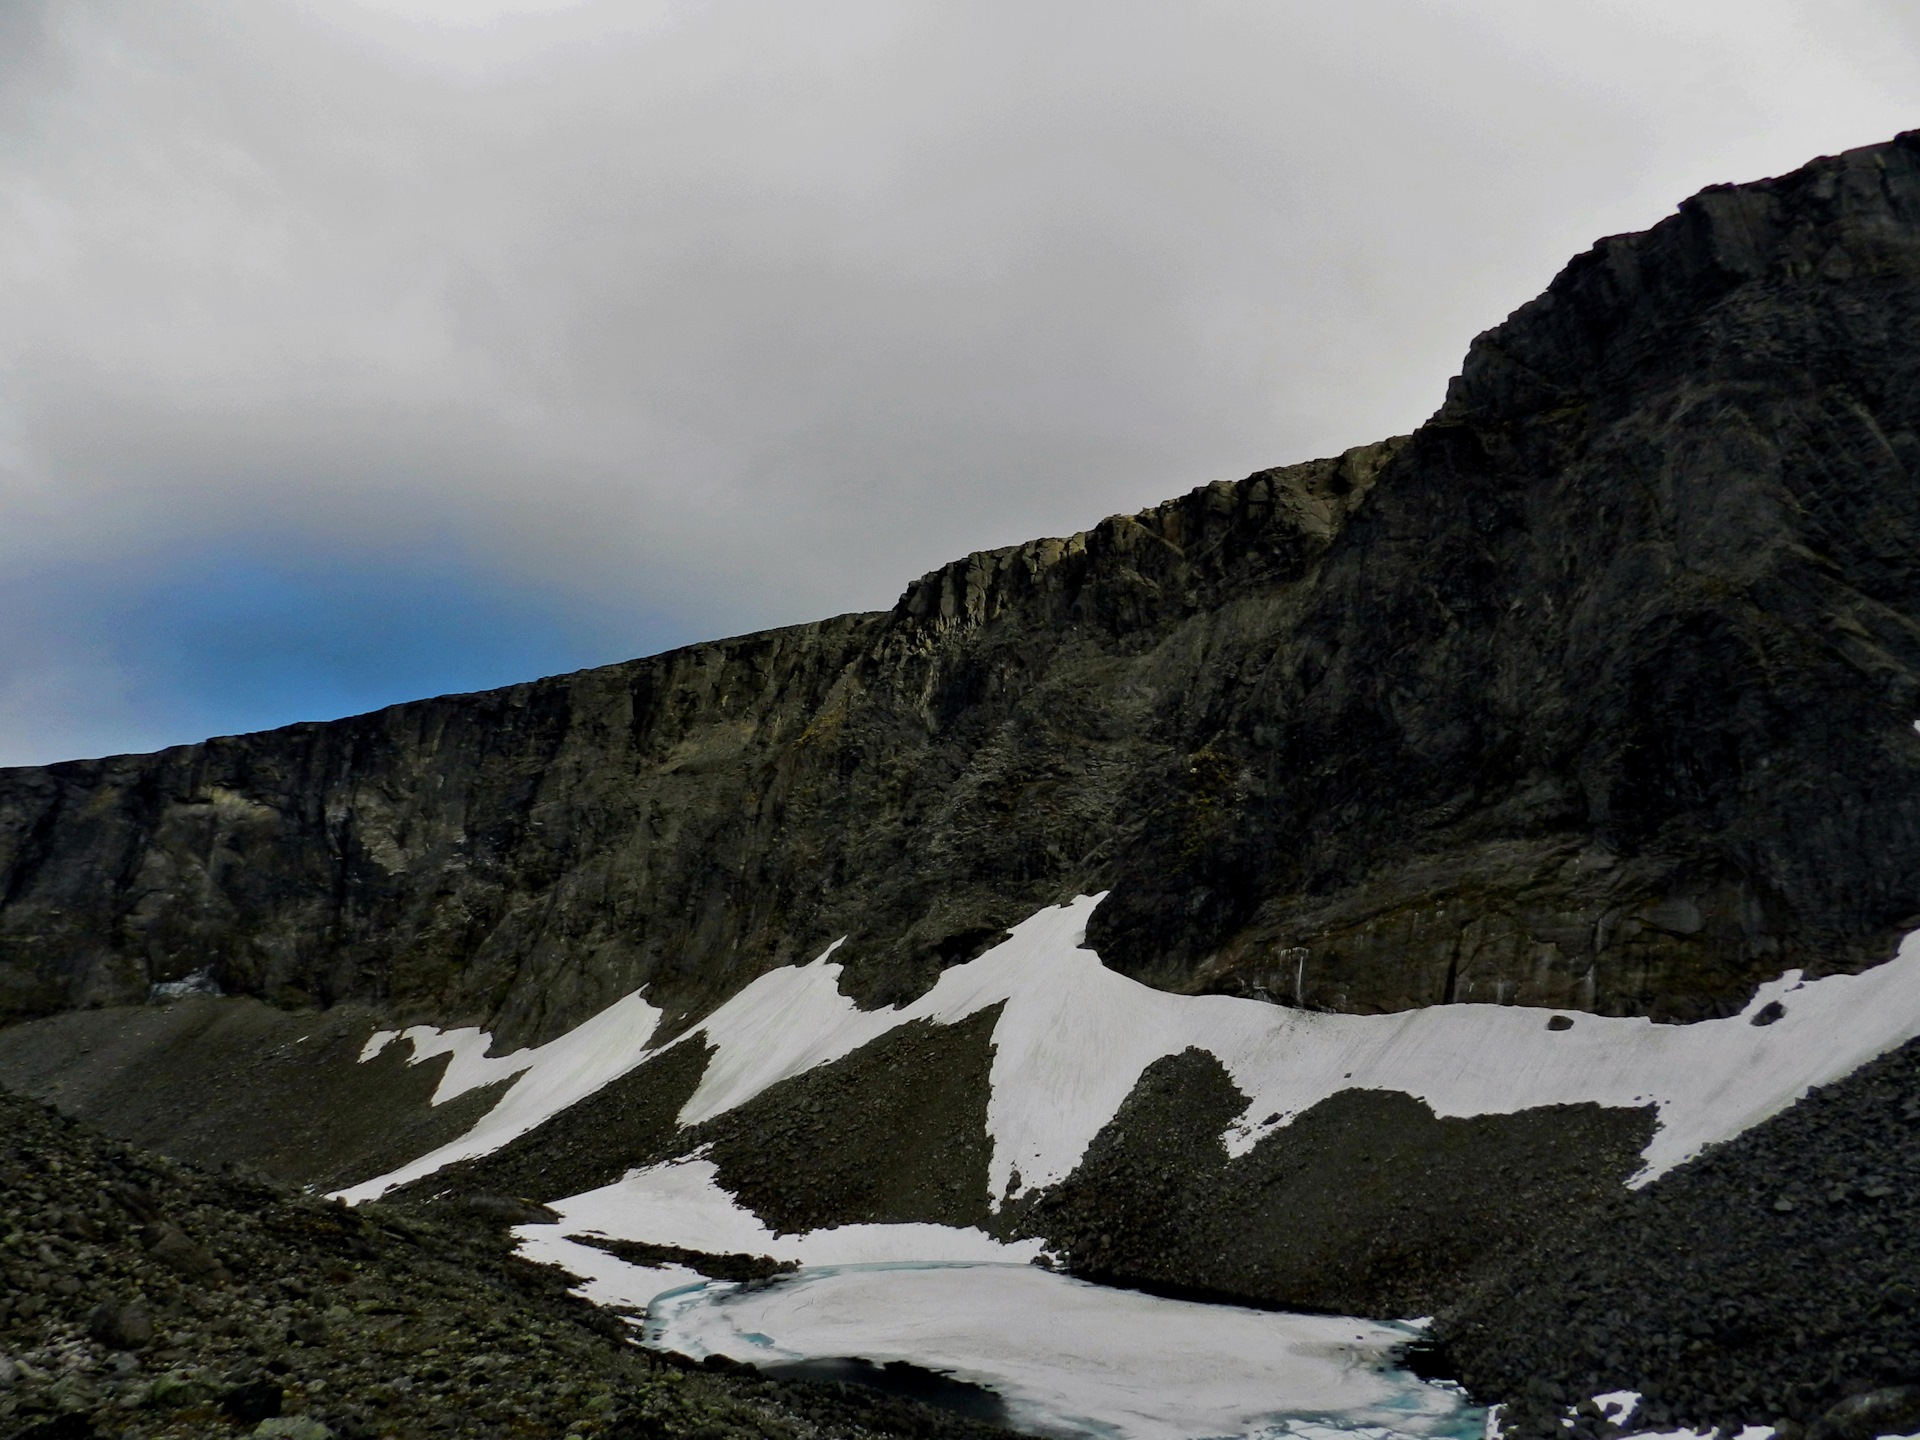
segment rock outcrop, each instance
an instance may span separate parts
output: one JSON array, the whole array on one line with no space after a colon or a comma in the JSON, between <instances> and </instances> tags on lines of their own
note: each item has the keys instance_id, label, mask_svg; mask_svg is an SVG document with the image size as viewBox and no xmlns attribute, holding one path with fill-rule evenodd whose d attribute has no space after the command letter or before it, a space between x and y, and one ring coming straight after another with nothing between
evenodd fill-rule
<instances>
[{"instance_id":1,"label":"rock outcrop","mask_svg":"<svg viewBox=\"0 0 1920 1440\"><path fill-rule=\"evenodd\" d=\"M486 1022L510 1042L546 1038L641 984L679 1020L844 934L848 986L870 1005L905 999L1040 903L1110 889L1089 936L1109 964L1160 986L1364 1012L1477 999L1685 1019L1727 1012L1786 964L1818 972L1872 965L1920 911L1920 131L1758 184L1709 189L1646 233L1603 240L1471 350L1439 413L1413 436L1207 488L1076 536L969 556L912 585L890 613L843 617L490 692L135 756L0 772L0 1018L130 1000L193 972L287 1005L370 999L405 1015Z\"/></svg>"}]
</instances>

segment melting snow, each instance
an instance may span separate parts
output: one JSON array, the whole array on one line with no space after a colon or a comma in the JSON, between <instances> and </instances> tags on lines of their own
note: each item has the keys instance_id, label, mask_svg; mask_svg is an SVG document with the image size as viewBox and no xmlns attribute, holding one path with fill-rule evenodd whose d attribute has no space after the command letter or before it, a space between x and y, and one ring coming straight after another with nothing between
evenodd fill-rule
<instances>
[{"instance_id":1,"label":"melting snow","mask_svg":"<svg viewBox=\"0 0 1920 1440\"><path fill-rule=\"evenodd\" d=\"M662 1013L636 993L621 999L581 1025L545 1045L496 1058L486 1057L492 1036L472 1027L443 1032L424 1025L401 1032L378 1032L364 1045L360 1061L370 1060L396 1037L413 1042L412 1065L444 1053L453 1055L431 1101L436 1106L478 1087L518 1076L494 1106L468 1133L388 1174L338 1193L355 1204L455 1162L488 1154L623 1075L647 1057L646 1045Z\"/></svg>"},{"instance_id":2,"label":"melting snow","mask_svg":"<svg viewBox=\"0 0 1920 1440\"><path fill-rule=\"evenodd\" d=\"M778 969L756 979L697 1026L716 1053L679 1119L689 1125L726 1112L788 1077L843 1056L913 1019L948 1024L1004 1001L995 1031L988 1116L994 1197L1064 1179L1152 1061L1195 1045L1216 1055L1252 1103L1223 1139L1237 1155L1308 1108L1344 1088L1397 1090L1422 1098L1441 1116L1467 1116L1586 1101L1612 1106L1656 1104L1661 1122L1633 1184L1641 1184L1777 1112L1805 1093L1920 1033L1920 931L1903 942L1895 958L1860 975L1803 982L1797 970L1761 987L1742 1015L1684 1026L1575 1014L1572 1029L1550 1031L1540 1008L1452 1005L1386 1015L1320 1014L1231 997L1170 995L1110 971L1081 944L1097 895L1040 911L979 959L947 969L929 992L901 1009L862 1012L840 993L831 947L810 965ZM416 1062L438 1052L455 1056L434 1103L508 1075L520 1077L474 1131L393 1173L343 1192L358 1201L457 1159L488 1153L659 1052L645 1048L659 1014L636 993L546 1046L488 1060L484 1031L409 1029ZM1751 1022L1776 1000L1785 1012L1768 1025ZM394 1037L385 1032L367 1043L364 1060Z\"/></svg>"},{"instance_id":3,"label":"melting snow","mask_svg":"<svg viewBox=\"0 0 1920 1440\"><path fill-rule=\"evenodd\" d=\"M1906 938L1894 959L1863 974L1804 982L1797 970L1761 987L1741 1016L1683 1026L1574 1014L1571 1029L1548 1031L1543 1009L1464 1004L1378 1016L1317 1014L1245 999L1166 995L1106 969L1082 941L1097 895L1038 912L977 960L948 969L929 992L902 1009L861 1012L840 991L832 947L810 964L764 974L695 1027L716 1052L679 1120L690 1125L727 1112L782 1080L834 1060L911 1020L950 1024L1001 1002L989 1077L990 1188L997 1199L1064 1179L1152 1061L1195 1045L1216 1056L1251 1103L1222 1139L1240 1155L1327 1096L1351 1088L1405 1091L1445 1117L1500 1113L1565 1102L1656 1106L1660 1122L1633 1183L1642 1184L1920 1033L1920 931ZM1086 1285L1023 1264L1040 1242L1006 1245L977 1230L930 1225L857 1225L779 1236L717 1186L713 1163L697 1156L648 1168L556 1204L561 1224L518 1228L523 1253L583 1277L580 1293L600 1303L650 1309L657 1343L761 1361L852 1356L917 1363L995 1388L1025 1424L1141 1440L1207 1435L1326 1440L1339 1435L1464 1436L1484 1422L1455 1395L1392 1370L1387 1353L1415 1332L1369 1322L1194 1305ZM635 993L548 1045L490 1059L487 1033L420 1027L373 1036L362 1061L404 1037L416 1062L451 1055L434 1104L503 1079L512 1081L495 1107L460 1139L343 1195L358 1202L459 1159L488 1154L647 1060L659 1013ZM682 1266L636 1266L566 1237L593 1233L697 1250L767 1254L811 1268L767 1286L708 1283Z\"/></svg>"},{"instance_id":4,"label":"melting snow","mask_svg":"<svg viewBox=\"0 0 1920 1440\"><path fill-rule=\"evenodd\" d=\"M704 1276L686 1267L672 1264L652 1268L628 1262L595 1248L564 1237L562 1226L539 1225L519 1228L515 1233L522 1239L516 1253L536 1263L556 1265L581 1281L571 1292L600 1306L644 1312L651 1297L686 1286L704 1283Z\"/></svg>"},{"instance_id":5,"label":"melting snow","mask_svg":"<svg viewBox=\"0 0 1920 1440\"><path fill-rule=\"evenodd\" d=\"M223 991L213 976L210 968L202 968L179 980L152 984L148 995L149 1003L164 1003L195 996L221 996Z\"/></svg>"},{"instance_id":6,"label":"melting snow","mask_svg":"<svg viewBox=\"0 0 1920 1440\"><path fill-rule=\"evenodd\" d=\"M856 1224L785 1235L777 1234L716 1184L714 1163L696 1158L641 1169L614 1183L552 1204L562 1217L561 1224L516 1227L515 1235L536 1240L586 1233L715 1253L762 1254L810 1265L919 1261L1029 1261L1041 1251L1038 1239L1005 1245L977 1229L929 1224ZM601 1279L607 1272L564 1264L572 1272ZM628 1303L643 1304L652 1292Z\"/></svg>"}]
</instances>

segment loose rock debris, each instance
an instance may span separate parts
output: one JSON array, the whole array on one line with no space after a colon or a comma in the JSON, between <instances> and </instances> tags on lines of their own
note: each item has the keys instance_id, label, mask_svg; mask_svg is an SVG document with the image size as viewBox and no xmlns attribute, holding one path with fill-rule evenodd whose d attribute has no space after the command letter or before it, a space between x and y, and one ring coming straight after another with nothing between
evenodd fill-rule
<instances>
[{"instance_id":1,"label":"loose rock debris","mask_svg":"<svg viewBox=\"0 0 1920 1440\"><path fill-rule=\"evenodd\" d=\"M808 1440L893 1434L923 1440L983 1440L1006 1433L979 1422L852 1385L765 1380L738 1366L713 1374L636 1347L623 1320L568 1295L569 1275L513 1257L504 1225L522 1214L514 1205L342 1205L235 1171L210 1174L99 1136L30 1100L0 1093L0 1438L18 1440L146 1440L248 1434L295 1440L367 1440L381 1436L565 1437Z\"/></svg>"}]
</instances>

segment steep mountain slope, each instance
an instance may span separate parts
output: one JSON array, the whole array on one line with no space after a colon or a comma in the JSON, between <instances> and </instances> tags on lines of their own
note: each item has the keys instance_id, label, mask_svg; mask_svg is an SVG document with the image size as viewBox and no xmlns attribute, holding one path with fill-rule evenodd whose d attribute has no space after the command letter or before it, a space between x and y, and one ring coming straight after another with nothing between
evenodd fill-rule
<instances>
[{"instance_id":1,"label":"steep mountain slope","mask_svg":"<svg viewBox=\"0 0 1920 1440\"><path fill-rule=\"evenodd\" d=\"M847 935L848 985L872 1003L908 998L1035 904L1110 889L1091 936L1108 963L1160 985L1362 1012L1482 998L1682 1019L1726 1013L1787 960L1818 970L1871 964L1920 905L1920 650L1913 597L1920 550L1920 144L1911 135L1770 181L1706 191L1649 232L1603 241L1471 350L1442 410L1413 437L1212 487L1071 538L970 556L911 586L894 610L757 635L504 690L406 705L351 720L0 775L0 1004L10 1016L140 998L149 984L209 967L224 987L293 1002L375 998L414 1016L483 1020L513 1042L551 1037L642 984L673 1015L700 1014L753 976Z\"/></svg>"},{"instance_id":2,"label":"steep mountain slope","mask_svg":"<svg viewBox=\"0 0 1920 1440\"><path fill-rule=\"evenodd\" d=\"M904 1262L1049 1267L1152 1290L1381 1318L1435 1312L1468 1381L1532 1433L1561 1434L1562 1408L1605 1385L1646 1391L1648 1421L1816 1422L1856 1388L1920 1385L1915 1359L1874 1340L1910 1329L1891 1277L1911 1257L1871 1209L1910 1159L1911 1064L1884 1060L1848 1107L1801 1101L1920 1034L1920 131L1759 184L1711 189L1647 233L1603 241L1472 349L1440 412L1414 435L1208 488L1077 536L972 556L913 584L895 607L495 691L139 756L0 773L0 1083L202 1164L240 1159L366 1200L552 1208L519 1232L527 1253L566 1264L591 1298L634 1306L705 1274ZM1802 1327L1827 1354L1794 1370L1780 1358L1778 1293L1805 1309L1822 1255L1844 1264L1849 1293ZM1717 1321L1667 1283L1691 1254ZM218 998L148 992L192 974L237 993Z\"/></svg>"}]
</instances>

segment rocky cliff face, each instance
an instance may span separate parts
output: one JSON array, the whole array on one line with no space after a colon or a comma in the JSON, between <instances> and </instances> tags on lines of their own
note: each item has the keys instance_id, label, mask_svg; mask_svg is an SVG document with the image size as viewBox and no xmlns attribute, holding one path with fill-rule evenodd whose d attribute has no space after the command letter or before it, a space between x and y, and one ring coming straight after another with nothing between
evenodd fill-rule
<instances>
[{"instance_id":1,"label":"rocky cliff face","mask_svg":"<svg viewBox=\"0 0 1920 1440\"><path fill-rule=\"evenodd\" d=\"M870 1005L908 998L1040 903L1110 889L1088 937L1109 964L1159 986L1358 1011L1484 999L1683 1019L1730 1012L1762 975L1871 965L1920 908L1920 132L1758 184L1705 191L1648 233L1604 240L1471 350L1440 412L1413 436L1203 489L1080 535L970 556L912 585L893 610L765 633L511 688L131 757L0 772L0 1018L141 998L150 984L209 969L222 986L293 1004L370 998L407 1015L485 1022L511 1042L549 1037L639 985L681 1019L844 934L848 984Z\"/></svg>"}]
</instances>

